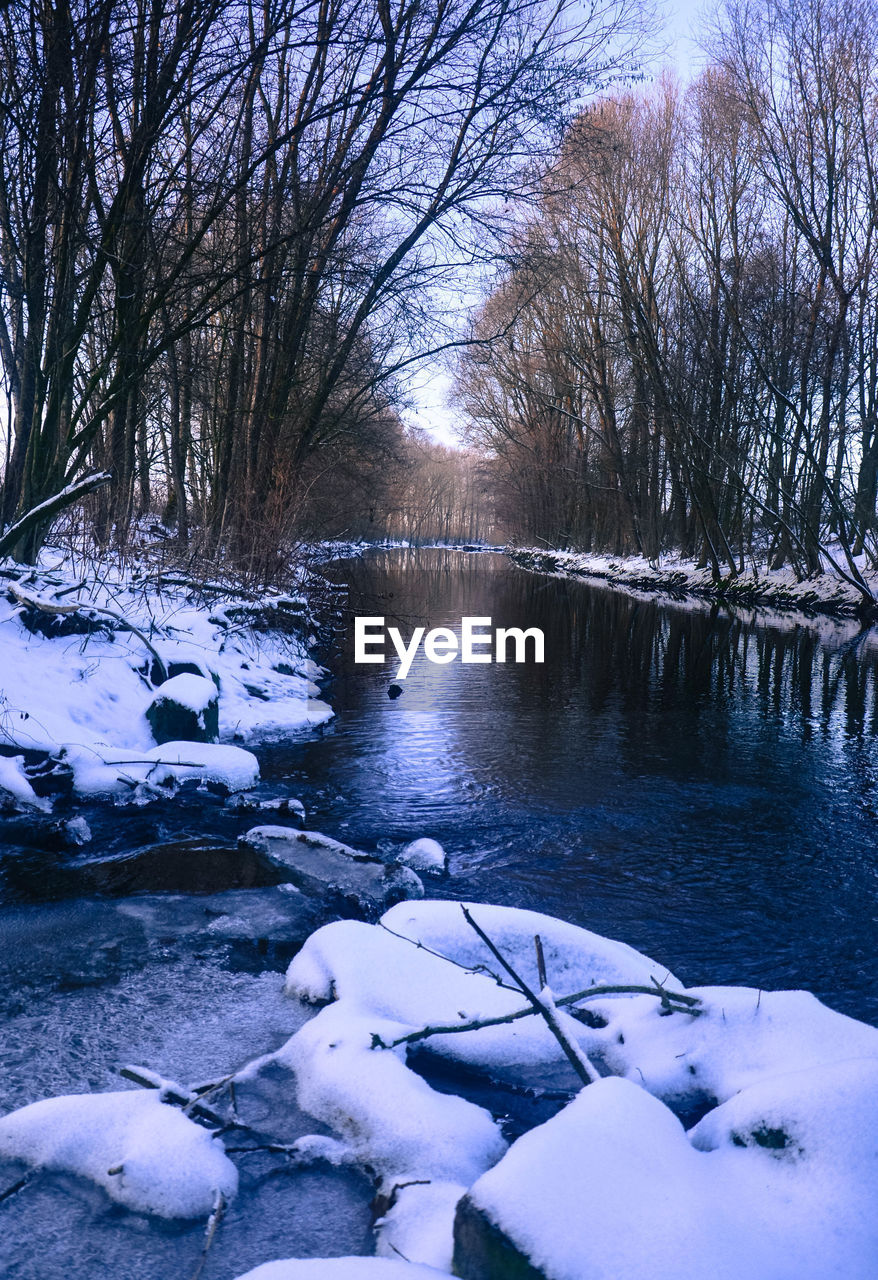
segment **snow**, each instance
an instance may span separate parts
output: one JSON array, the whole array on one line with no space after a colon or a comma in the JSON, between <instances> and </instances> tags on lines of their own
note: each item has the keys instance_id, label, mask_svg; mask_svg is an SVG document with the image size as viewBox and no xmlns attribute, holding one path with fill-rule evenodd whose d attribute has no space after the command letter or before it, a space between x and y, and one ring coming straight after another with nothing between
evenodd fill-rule
<instances>
[{"instance_id":1,"label":"snow","mask_svg":"<svg viewBox=\"0 0 878 1280\"><path fill-rule=\"evenodd\" d=\"M607 1018L608 1026L594 1034L605 1069L627 1077L667 1101L680 1101L693 1093L706 1094L722 1102L753 1083L788 1070L791 1063L812 1071L846 1058L868 1057L878 1061L878 1029L825 1007L813 994L803 991L766 992L743 987L703 987L687 991L701 1000L701 1014L697 1018L678 1013L664 1017L658 1000L647 996L589 1003L590 1010Z\"/></svg>"},{"instance_id":2,"label":"snow","mask_svg":"<svg viewBox=\"0 0 878 1280\"><path fill-rule=\"evenodd\" d=\"M47 800L36 795L23 770L24 756L7 757L0 755L0 793L5 792L21 805L47 812L52 807Z\"/></svg>"},{"instance_id":3,"label":"snow","mask_svg":"<svg viewBox=\"0 0 878 1280\"><path fill-rule=\"evenodd\" d=\"M487 904L470 905L473 918L534 990L539 984L534 937L541 936L549 984L558 996L600 985L652 985L653 977L676 989L680 984L666 968L623 943L537 912ZM484 969L509 982L495 958L465 920L459 902L428 900L398 904L383 916L381 923L387 930L438 952L460 965Z\"/></svg>"},{"instance_id":4,"label":"snow","mask_svg":"<svg viewBox=\"0 0 878 1280\"><path fill-rule=\"evenodd\" d=\"M330 1259L291 1259L266 1263L240 1276L237 1280L436 1280L437 1275L445 1274L430 1268L411 1264L402 1261L373 1258L350 1257Z\"/></svg>"},{"instance_id":5,"label":"snow","mask_svg":"<svg viewBox=\"0 0 878 1280\"><path fill-rule=\"evenodd\" d=\"M158 1092L122 1092L61 1096L36 1102L0 1118L0 1156L38 1168L81 1175L100 1185L113 1200L134 1211L170 1218L206 1217L214 1208L218 1193L228 1200L237 1192L237 1170L225 1154L220 1142L174 1107L163 1104Z\"/></svg>"},{"instance_id":6,"label":"snow","mask_svg":"<svg viewBox=\"0 0 878 1280\"><path fill-rule=\"evenodd\" d=\"M392 1207L376 1223L376 1253L384 1257L404 1257L409 1260L433 1267L444 1273L450 1273L452 1268L454 1216L457 1204L466 1192L466 1187L458 1183L433 1181L426 1184L411 1184L397 1189Z\"/></svg>"},{"instance_id":7,"label":"snow","mask_svg":"<svg viewBox=\"0 0 878 1280\"><path fill-rule=\"evenodd\" d=\"M155 700L168 699L190 710L196 715L203 715L204 712L217 697L217 687L211 679L191 673L182 673L163 682L156 691Z\"/></svg>"},{"instance_id":8,"label":"snow","mask_svg":"<svg viewBox=\"0 0 878 1280\"><path fill-rule=\"evenodd\" d=\"M153 788L168 788L189 778L225 786L230 792L250 788L259 777L258 761L252 753L236 746L176 741L138 751L107 747L66 747L63 758L73 767L76 791L84 795L130 794L138 785Z\"/></svg>"},{"instance_id":9,"label":"snow","mask_svg":"<svg viewBox=\"0 0 878 1280\"><path fill-rule=\"evenodd\" d=\"M556 1117L519 1139L501 1162L470 1189L471 1201L553 1280L730 1280L749 1275L764 1280L870 1280L878 1263L878 1147L878 1061L855 1059L813 1072L794 1072L752 1086L709 1115L688 1137L671 1112L643 1089L628 1081L606 1078L587 1088ZM792 1132L792 1143L785 1151L735 1143L732 1134L764 1133L765 1126L783 1125Z\"/></svg>"},{"instance_id":10,"label":"snow","mask_svg":"<svg viewBox=\"0 0 878 1280\"><path fill-rule=\"evenodd\" d=\"M771 570L764 565L727 577L720 583L714 581L710 569L697 567L693 561L670 555L662 556L658 563L641 556L613 556L536 548L517 548L509 554L518 565L541 572L588 578L637 595L641 592L684 594L722 600L729 605L762 606L853 616L863 601L860 591L844 579L824 555L824 572L799 581L791 568ZM865 557L859 557L858 569L872 592L878 595L878 575L866 565ZM838 547L837 565L844 566L844 555Z\"/></svg>"},{"instance_id":11,"label":"snow","mask_svg":"<svg viewBox=\"0 0 878 1280\"><path fill-rule=\"evenodd\" d=\"M14 747L44 749L53 753L65 747L69 757L116 763L110 753L121 750L129 758L143 759L156 745L144 712L160 689L202 712L210 699L218 696L220 741L246 744L271 735L299 733L326 722L333 714L313 680L323 673L308 655L308 635L257 632L245 624L228 624L220 601L211 609L193 602L185 589L139 584L131 574L102 567L100 573L87 570L88 586L75 593L77 566L45 565L26 589L50 602L63 589L62 603L79 602L83 608L110 609L138 628L166 663L191 666L201 673L183 672L156 689L147 678L154 659L141 638L128 630L53 637L30 633L22 623L23 605L0 591L0 743ZM261 603L270 608L275 597L267 596ZM91 791L107 789L105 782Z\"/></svg>"},{"instance_id":12,"label":"snow","mask_svg":"<svg viewBox=\"0 0 878 1280\"><path fill-rule=\"evenodd\" d=\"M426 837L421 837L407 845L398 856L399 861L417 871L436 872L445 872L447 865L447 856L445 850L436 840Z\"/></svg>"},{"instance_id":13,"label":"snow","mask_svg":"<svg viewBox=\"0 0 878 1280\"><path fill-rule=\"evenodd\" d=\"M385 1185L420 1179L469 1184L502 1155L506 1144L488 1111L456 1096L438 1093L404 1064L404 1052L374 1047L376 1035L387 1043L400 1029L400 1024L372 1016L360 1016L347 1000L330 1004L300 1029L276 1055L276 1060L296 1073L299 1106L328 1126L348 1144L356 1158L373 1170Z\"/></svg>"}]
</instances>

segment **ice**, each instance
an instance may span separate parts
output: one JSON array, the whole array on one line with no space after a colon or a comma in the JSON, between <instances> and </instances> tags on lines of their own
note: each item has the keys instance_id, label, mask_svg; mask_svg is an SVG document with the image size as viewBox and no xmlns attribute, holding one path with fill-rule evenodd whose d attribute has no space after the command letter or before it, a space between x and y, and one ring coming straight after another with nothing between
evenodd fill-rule
<instances>
[{"instance_id":1,"label":"ice","mask_svg":"<svg viewBox=\"0 0 878 1280\"><path fill-rule=\"evenodd\" d=\"M397 1260L351 1257L345 1258L300 1260L292 1259L266 1263L238 1278L238 1280L436 1280L437 1276L444 1274L433 1269Z\"/></svg>"},{"instance_id":2,"label":"ice","mask_svg":"<svg viewBox=\"0 0 878 1280\"><path fill-rule=\"evenodd\" d=\"M303 892L320 896L330 895L349 907L375 914L400 899L423 895L423 885L415 873L408 868L385 863L320 833L279 826L267 825L250 829L240 840L244 846L264 855L285 872Z\"/></svg>"},{"instance_id":3,"label":"ice","mask_svg":"<svg viewBox=\"0 0 878 1280\"><path fill-rule=\"evenodd\" d=\"M51 809L51 804L47 799L37 796L23 770L24 756L9 757L0 755L0 793L6 793L20 805L41 810L48 813Z\"/></svg>"},{"instance_id":4,"label":"ice","mask_svg":"<svg viewBox=\"0 0 878 1280\"><path fill-rule=\"evenodd\" d=\"M187 1218L208 1215L216 1205L218 1194L229 1200L238 1190L237 1170L226 1155L220 1142L176 1108L163 1104L157 1092L124 1092L62 1096L39 1101L0 1118L0 1155L7 1159L22 1161L32 1167L87 1177L102 1187L112 1199L132 1210L168 1218Z\"/></svg>"}]
</instances>

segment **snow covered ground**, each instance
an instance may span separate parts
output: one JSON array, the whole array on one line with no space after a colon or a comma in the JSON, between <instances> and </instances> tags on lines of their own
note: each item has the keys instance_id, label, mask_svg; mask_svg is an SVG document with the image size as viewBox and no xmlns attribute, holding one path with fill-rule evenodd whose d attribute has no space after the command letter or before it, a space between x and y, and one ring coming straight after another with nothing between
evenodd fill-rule
<instances>
[{"instance_id":1,"label":"snow covered ground","mask_svg":"<svg viewBox=\"0 0 878 1280\"><path fill-rule=\"evenodd\" d=\"M78 792L133 797L195 776L239 791L258 778L258 764L245 745L270 735L290 735L326 722L332 715L315 682L323 672L309 656L311 624L306 602L298 597L204 590L130 571L115 573L90 566L84 578L59 557L49 557L34 574L11 566L0 582L0 743L8 754L0 763L0 790L20 805L47 808L34 793L14 748L48 751L72 768ZM167 675L168 687L203 727L213 699L219 742L157 741L146 715Z\"/></svg>"},{"instance_id":2,"label":"snow covered ground","mask_svg":"<svg viewBox=\"0 0 878 1280\"><path fill-rule=\"evenodd\" d=\"M536 548L517 548L508 552L513 561L520 566L542 572L585 578L637 593L666 594L718 600L727 605L800 611L807 614L827 614L839 617L857 617L865 601L860 590L828 566L824 572L799 581L792 569L770 570L763 566L756 566L736 576L714 581L709 569L698 568L692 561L664 555L659 562L652 562L641 556L621 557ZM878 599L878 573L860 564L858 568L874 597Z\"/></svg>"}]
</instances>

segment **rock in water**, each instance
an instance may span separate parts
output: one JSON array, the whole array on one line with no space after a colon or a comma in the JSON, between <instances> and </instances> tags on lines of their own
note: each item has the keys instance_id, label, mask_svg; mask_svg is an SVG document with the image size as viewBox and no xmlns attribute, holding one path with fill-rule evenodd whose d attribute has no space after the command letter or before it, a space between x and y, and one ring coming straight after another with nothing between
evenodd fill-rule
<instances>
[{"instance_id":1,"label":"rock in water","mask_svg":"<svg viewBox=\"0 0 878 1280\"><path fill-rule=\"evenodd\" d=\"M218 692L212 680L192 673L183 673L166 681L160 686L146 712L155 740L159 745L173 741L186 741L214 743L218 740Z\"/></svg>"},{"instance_id":2,"label":"rock in water","mask_svg":"<svg viewBox=\"0 0 878 1280\"><path fill-rule=\"evenodd\" d=\"M407 845L399 856L399 861L419 872L444 873L447 869L447 855L442 846L434 839L427 837L421 837Z\"/></svg>"},{"instance_id":3,"label":"rock in water","mask_svg":"<svg viewBox=\"0 0 878 1280\"><path fill-rule=\"evenodd\" d=\"M424 896L423 884L415 873L407 867L381 861L319 833L278 826L255 827L240 838L240 844L266 856L283 871L286 878L306 894L338 900L340 908L369 916L379 914L396 902Z\"/></svg>"}]
</instances>

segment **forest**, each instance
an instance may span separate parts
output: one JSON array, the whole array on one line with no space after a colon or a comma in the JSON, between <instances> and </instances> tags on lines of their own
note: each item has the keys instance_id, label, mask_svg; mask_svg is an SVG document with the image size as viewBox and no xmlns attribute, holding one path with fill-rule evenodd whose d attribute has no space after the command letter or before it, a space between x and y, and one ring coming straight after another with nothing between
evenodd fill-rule
<instances>
[{"instance_id":1,"label":"forest","mask_svg":"<svg viewBox=\"0 0 878 1280\"><path fill-rule=\"evenodd\" d=\"M509 267L480 310L474 345L462 360L461 389L470 442L492 454L499 517L522 541L648 557L676 548L719 576L741 573L753 560L807 575L828 561L858 579L857 558L874 563L878 435L878 285L876 278L878 23L873 5L816 0L793 6L771 0L732 0L717 11L705 41L710 61L685 89L671 77L637 90L602 97L579 116L543 173L540 203L522 217L510 245Z\"/></svg>"},{"instance_id":2,"label":"forest","mask_svg":"<svg viewBox=\"0 0 878 1280\"><path fill-rule=\"evenodd\" d=\"M59 510L83 498L83 523L96 546L124 546L137 517L160 518L179 546L268 574L298 538L535 544L655 558L672 549L725 578L756 562L805 576L828 564L856 582L878 551L878 288L875 281L878 28L870 1L727 0L704 27L705 66L687 85L672 75L645 79L649 12L633 0L580 8L526 0L404 5L238 0L87 0L83 3L5 6L0 17L0 362L7 400L0 551L32 562ZM468 448L450 447L411 425L410 374L433 361L455 377L449 420Z\"/></svg>"}]
</instances>

